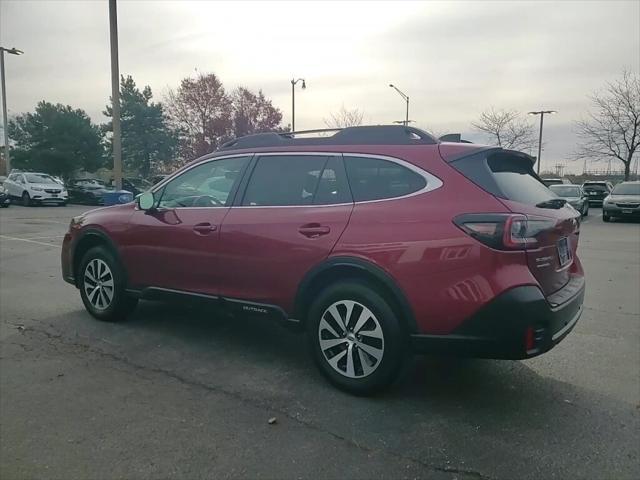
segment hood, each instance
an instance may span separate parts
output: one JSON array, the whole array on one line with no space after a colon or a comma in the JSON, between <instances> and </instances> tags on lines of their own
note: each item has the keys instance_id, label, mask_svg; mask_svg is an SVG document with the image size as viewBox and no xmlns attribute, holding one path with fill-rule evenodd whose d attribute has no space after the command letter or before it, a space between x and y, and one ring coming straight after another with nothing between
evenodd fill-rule
<instances>
[{"instance_id":1,"label":"hood","mask_svg":"<svg viewBox=\"0 0 640 480\"><path fill-rule=\"evenodd\" d=\"M563 199L570 203L578 203L581 199L581 197L573 197L559 196L559 198Z\"/></svg>"},{"instance_id":2,"label":"hood","mask_svg":"<svg viewBox=\"0 0 640 480\"><path fill-rule=\"evenodd\" d=\"M50 183L46 184L28 183L29 188L35 188L33 187L44 189L52 189L65 190L66 188L65 186L57 183L53 184Z\"/></svg>"},{"instance_id":3,"label":"hood","mask_svg":"<svg viewBox=\"0 0 640 480\"><path fill-rule=\"evenodd\" d=\"M609 194L609 199L616 202L631 202L636 203L640 202L640 195L623 195Z\"/></svg>"}]
</instances>

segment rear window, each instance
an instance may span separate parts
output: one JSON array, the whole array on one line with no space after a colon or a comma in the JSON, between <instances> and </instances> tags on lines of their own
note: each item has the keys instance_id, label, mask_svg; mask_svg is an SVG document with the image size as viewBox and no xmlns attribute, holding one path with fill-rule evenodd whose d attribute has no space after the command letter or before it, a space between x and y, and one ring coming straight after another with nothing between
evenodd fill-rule
<instances>
[{"instance_id":1,"label":"rear window","mask_svg":"<svg viewBox=\"0 0 640 480\"><path fill-rule=\"evenodd\" d=\"M498 154L490 157L487 162L489 167L498 186L502 192L504 198L526 204L535 205L554 197L550 190L534 176L531 164L520 158Z\"/></svg>"},{"instance_id":2,"label":"rear window","mask_svg":"<svg viewBox=\"0 0 640 480\"><path fill-rule=\"evenodd\" d=\"M607 187L605 185L601 184L587 184L583 186L583 187L585 191L595 191L602 192L607 191Z\"/></svg>"},{"instance_id":3,"label":"rear window","mask_svg":"<svg viewBox=\"0 0 640 480\"><path fill-rule=\"evenodd\" d=\"M488 192L498 197L526 204L535 205L541 202L557 197L551 190L534 175L532 164L527 158L508 153L498 152L488 156L484 151L480 153L459 159L450 164L469 179Z\"/></svg>"}]
</instances>

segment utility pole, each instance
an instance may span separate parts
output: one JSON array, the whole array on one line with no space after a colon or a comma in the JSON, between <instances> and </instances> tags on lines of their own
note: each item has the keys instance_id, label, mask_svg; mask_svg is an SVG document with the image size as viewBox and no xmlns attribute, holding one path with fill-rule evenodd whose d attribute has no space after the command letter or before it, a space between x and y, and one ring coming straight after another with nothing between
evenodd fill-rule
<instances>
[{"instance_id":1,"label":"utility pole","mask_svg":"<svg viewBox=\"0 0 640 480\"><path fill-rule=\"evenodd\" d=\"M6 96L5 69L4 64L4 53L7 52L8 54L19 55L23 54L22 51L15 48L7 49L3 47L0 47L0 76L2 93L3 115L4 144L5 166L7 175L9 174L11 169L10 164L10 156L8 134L8 118Z\"/></svg>"},{"instance_id":2,"label":"utility pole","mask_svg":"<svg viewBox=\"0 0 640 480\"><path fill-rule=\"evenodd\" d=\"M120 122L121 118L120 108L119 81L118 43L117 20L117 13L116 0L109 0L110 41L111 57L111 72L112 94L112 117L113 135L112 139L113 153L113 171L116 190L122 189L122 162L121 139L121 126Z\"/></svg>"}]
</instances>

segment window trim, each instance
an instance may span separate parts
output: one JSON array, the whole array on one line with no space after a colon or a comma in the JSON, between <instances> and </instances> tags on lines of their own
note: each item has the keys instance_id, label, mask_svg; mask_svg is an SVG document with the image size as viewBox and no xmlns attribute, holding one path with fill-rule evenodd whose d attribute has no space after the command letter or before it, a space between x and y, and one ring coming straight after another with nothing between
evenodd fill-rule
<instances>
[{"instance_id":1,"label":"window trim","mask_svg":"<svg viewBox=\"0 0 640 480\"><path fill-rule=\"evenodd\" d=\"M161 182L153 186L149 191L155 194L158 191L163 189L168 183L193 169L211 162L235 158L242 158L246 157L247 161L242 170L241 176L238 182L232 190L231 190L229 195L233 197L226 205L201 207L172 207L174 208L159 207L158 210L195 209L230 208L234 205L235 199L246 174L248 168L254 158L255 154L253 153L245 153L243 154L236 154L214 157L209 157L199 162L193 164L184 169L179 170L172 175L170 175ZM136 201L136 210L140 210Z\"/></svg>"},{"instance_id":2,"label":"window trim","mask_svg":"<svg viewBox=\"0 0 640 480\"><path fill-rule=\"evenodd\" d=\"M255 153L252 162L249 173L242 187L242 193L238 192L236 199L231 206L233 208L250 208L254 209L258 208L262 209L269 208L321 208L365 204L398 200L407 198L429 192L442 187L443 183L440 178L407 161L394 157L383 155L373 154L342 152L326 152L316 151L312 152L300 151L287 151L285 152L273 152ZM345 157L359 157L386 160L404 167L423 177L426 183L422 189L416 191L405 195L372 200L346 202L334 204L314 205L316 204L306 205L262 206L242 205L247 186L253 172L257 158L264 156L285 156L283 155L300 156L304 155L327 156L336 156L341 157L346 176L346 161ZM351 185L347 175L347 184L351 190Z\"/></svg>"}]
</instances>

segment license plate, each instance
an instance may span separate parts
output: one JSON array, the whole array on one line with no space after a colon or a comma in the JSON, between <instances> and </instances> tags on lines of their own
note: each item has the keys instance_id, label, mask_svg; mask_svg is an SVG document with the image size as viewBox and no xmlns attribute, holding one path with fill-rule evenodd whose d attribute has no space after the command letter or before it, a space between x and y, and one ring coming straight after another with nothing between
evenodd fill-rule
<instances>
[{"instance_id":1,"label":"license plate","mask_svg":"<svg viewBox=\"0 0 640 480\"><path fill-rule=\"evenodd\" d=\"M558 241L557 245L558 253L560 264L560 266L564 266L568 264L572 259L570 245L568 237L563 237Z\"/></svg>"},{"instance_id":2,"label":"license plate","mask_svg":"<svg viewBox=\"0 0 640 480\"><path fill-rule=\"evenodd\" d=\"M54 198L58 197L58 194L51 194L51 197Z\"/></svg>"},{"instance_id":3,"label":"license plate","mask_svg":"<svg viewBox=\"0 0 640 480\"><path fill-rule=\"evenodd\" d=\"M624 214L632 214L633 212L633 210L629 209L623 209L622 212Z\"/></svg>"}]
</instances>

